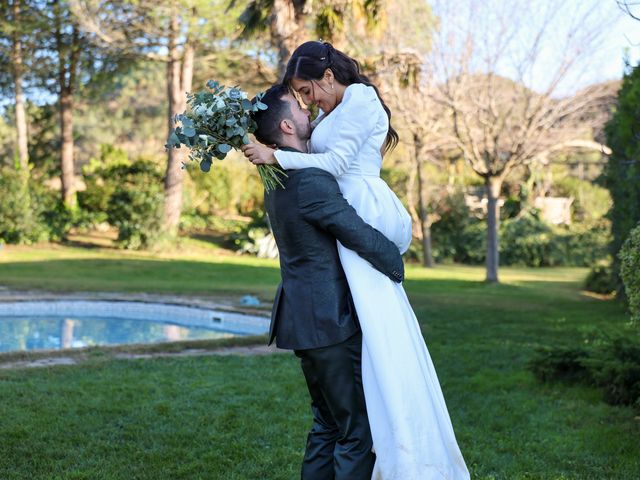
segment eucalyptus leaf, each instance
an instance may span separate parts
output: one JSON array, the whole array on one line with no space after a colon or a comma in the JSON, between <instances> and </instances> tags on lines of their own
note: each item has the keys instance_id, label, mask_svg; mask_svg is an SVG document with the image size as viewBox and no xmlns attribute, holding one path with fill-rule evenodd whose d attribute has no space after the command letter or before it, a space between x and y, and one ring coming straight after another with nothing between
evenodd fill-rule
<instances>
[{"instance_id":1,"label":"eucalyptus leaf","mask_svg":"<svg viewBox=\"0 0 640 480\"><path fill-rule=\"evenodd\" d=\"M218 148L218 151L225 154L229 152L232 148L231 146L225 143L218 145L217 150Z\"/></svg>"},{"instance_id":2,"label":"eucalyptus leaf","mask_svg":"<svg viewBox=\"0 0 640 480\"><path fill-rule=\"evenodd\" d=\"M175 130L173 130L170 135L168 139L167 144L169 147L178 146L180 145L180 140Z\"/></svg>"},{"instance_id":3,"label":"eucalyptus leaf","mask_svg":"<svg viewBox=\"0 0 640 480\"><path fill-rule=\"evenodd\" d=\"M212 162L208 160L202 160L200 163L200 168L202 172L209 172L211 168Z\"/></svg>"}]
</instances>

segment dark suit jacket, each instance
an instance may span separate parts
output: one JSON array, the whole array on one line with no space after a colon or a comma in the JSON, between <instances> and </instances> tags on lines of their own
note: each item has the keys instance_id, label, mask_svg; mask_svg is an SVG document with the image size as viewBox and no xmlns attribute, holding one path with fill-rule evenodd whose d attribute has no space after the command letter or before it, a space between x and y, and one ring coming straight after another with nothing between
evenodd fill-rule
<instances>
[{"instance_id":1,"label":"dark suit jacket","mask_svg":"<svg viewBox=\"0 0 640 480\"><path fill-rule=\"evenodd\" d=\"M299 350L324 347L342 342L360 330L347 281L338 256L336 239L368 261L377 269L397 282L403 281L404 267L398 247L378 231L364 222L342 196L337 182L331 174L316 168L286 171L288 177L283 179L284 186L265 194L265 205L279 251L282 281L278 289L273 307L269 338L270 345L276 337L276 343L279 348Z\"/></svg>"}]
</instances>

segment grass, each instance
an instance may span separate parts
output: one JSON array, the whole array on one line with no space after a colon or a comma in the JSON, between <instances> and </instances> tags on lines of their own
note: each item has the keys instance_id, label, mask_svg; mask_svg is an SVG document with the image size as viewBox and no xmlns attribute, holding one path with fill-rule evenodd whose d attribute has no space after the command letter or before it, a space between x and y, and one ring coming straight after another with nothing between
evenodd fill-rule
<instances>
[{"instance_id":1,"label":"grass","mask_svg":"<svg viewBox=\"0 0 640 480\"><path fill-rule=\"evenodd\" d=\"M0 479L298 479L306 432L310 421L307 394L298 364L293 354L264 357L200 357L117 360L90 357L83 365L0 372ZM579 291L585 269L501 269L501 285L485 285L481 267L444 266L429 270L409 266L405 285L438 371L461 449L474 479L636 479L640 477L640 418L633 409L604 404L598 391L587 387L537 383L525 366L538 346L594 342L601 334L635 334L621 305L588 296ZM61 291L81 290L167 292L174 294L227 295L256 294L268 300L273 294L279 277L277 262L232 256L197 245L185 245L185 251L156 255L54 246L4 249L0 254L0 285Z\"/></svg>"}]
</instances>

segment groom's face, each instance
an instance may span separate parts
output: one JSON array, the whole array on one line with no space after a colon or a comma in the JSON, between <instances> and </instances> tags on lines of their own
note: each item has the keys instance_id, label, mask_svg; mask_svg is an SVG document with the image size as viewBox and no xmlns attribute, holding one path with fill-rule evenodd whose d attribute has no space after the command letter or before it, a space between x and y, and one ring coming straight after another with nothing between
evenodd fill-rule
<instances>
[{"instance_id":1,"label":"groom's face","mask_svg":"<svg viewBox=\"0 0 640 480\"><path fill-rule=\"evenodd\" d=\"M291 113L291 118L296 128L296 134L298 138L305 141L309 139L311 134L310 117L310 113L307 109L302 107L301 105L293 95L289 94L281 98L289 104Z\"/></svg>"}]
</instances>

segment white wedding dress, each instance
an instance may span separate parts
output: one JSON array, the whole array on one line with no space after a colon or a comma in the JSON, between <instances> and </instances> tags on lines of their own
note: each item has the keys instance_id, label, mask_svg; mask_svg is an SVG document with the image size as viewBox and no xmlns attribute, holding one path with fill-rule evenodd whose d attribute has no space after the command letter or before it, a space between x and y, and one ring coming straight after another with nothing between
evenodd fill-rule
<instances>
[{"instance_id":1,"label":"white wedding dress","mask_svg":"<svg viewBox=\"0 0 640 480\"><path fill-rule=\"evenodd\" d=\"M376 457L373 480L462 480L470 477L456 439L436 373L416 318L402 285L395 283L372 267L368 262L338 243L340 257L351 291L363 334L362 365L363 384ZM343 195L365 221L376 228L396 244L404 254L411 241L411 218L397 197L379 176L382 160L380 151L388 130L388 118L373 88L360 83L347 86L342 102L316 125L310 141L310 155L278 150L275 155L281 166L286 169L317 167L329 172L337 178Z\"/></svg>"}]
</instances>

